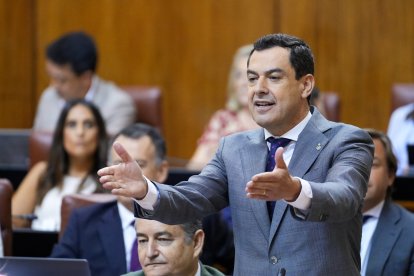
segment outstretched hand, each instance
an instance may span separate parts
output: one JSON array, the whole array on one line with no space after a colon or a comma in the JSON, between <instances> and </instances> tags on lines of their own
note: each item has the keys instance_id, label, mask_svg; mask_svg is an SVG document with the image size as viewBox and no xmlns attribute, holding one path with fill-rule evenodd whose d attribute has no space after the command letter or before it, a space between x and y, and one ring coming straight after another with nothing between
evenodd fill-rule
<instances>
[{"instance_id":1,"label":"outstretched hand","mask_svg":"<svg viewBox=\"0 0 414 276\"><path fill-rule=\"evenodd\" d=\"M276 165L273 170L274 171L255 174L247 184L245 189L248 198L259 199L270 201L281 199L284 199L288 201L292 201L296 200L301 190L301 185L299 180L292 177L289 172L283 157L284 148L280 147L276 150L275 157Z\"/></svg>"},{"instance_id":2,"label":"outstretched hand","mask_svg":"<svg viewBox=\"0 0 414 276\"><path fill-rule=\"evenodd\" d=\"M97 173L100 177L100 181L105 189L111 190L112 194L140 199L144 198L148 190L148 185L137 162L132 158L120 143L115 142L112 147L122 160L122 163L100 169Z\"/></svg>"}]
</instances>

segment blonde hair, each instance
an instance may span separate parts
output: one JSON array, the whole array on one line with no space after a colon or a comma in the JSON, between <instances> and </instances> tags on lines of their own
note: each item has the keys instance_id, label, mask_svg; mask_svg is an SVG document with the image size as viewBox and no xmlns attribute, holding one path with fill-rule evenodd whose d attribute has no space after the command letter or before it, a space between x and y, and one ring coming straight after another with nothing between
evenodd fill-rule
<instances>
[{"instance_id":1,"label":"blonde hair","mask_svg":"<svg viewBox=\"0 0 414 276\"><path fill-rule=\"evenodd\" d=\"M239 48L235 54L233 58L233 61L228 80L227 91L227 95L228 99L226 104L226 108L233 111L237 111L242 108L242 107L239 102L237 96L237 92L235 88L235 75L237 70L237 66L240 60L240 59L245 58L247 59L250 53L253 49L253 44L248 44L250 45L245 45ZM247 65L247 60L246 62L246 67Z\"/></svg>"}]
</instances>

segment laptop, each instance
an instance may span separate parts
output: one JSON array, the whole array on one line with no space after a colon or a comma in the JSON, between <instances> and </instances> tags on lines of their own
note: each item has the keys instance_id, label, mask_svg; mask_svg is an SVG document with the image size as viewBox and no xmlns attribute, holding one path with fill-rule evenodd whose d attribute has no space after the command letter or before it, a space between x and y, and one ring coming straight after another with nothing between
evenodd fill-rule
<instances>
[{"instance_id":1,"label":"laptop","mask_svg":"<svg viewBox=\"0 0 414 276\"><path fill-rule=\"evenodd\" d=\"M48 258L22 257L2 257L0 260L0 276L6 275L9 276L24 276L28 275L33 276L71 276L75 275L80 276L91 276L87 260L83 259L70 259Z\"/></svg>"}]
</instances>

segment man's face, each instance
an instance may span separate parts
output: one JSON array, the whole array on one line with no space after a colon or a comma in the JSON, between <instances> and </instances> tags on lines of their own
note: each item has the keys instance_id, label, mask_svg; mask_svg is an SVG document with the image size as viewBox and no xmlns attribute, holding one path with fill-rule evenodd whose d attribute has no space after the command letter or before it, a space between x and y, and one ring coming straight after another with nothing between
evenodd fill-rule
<instances>
[{"instance_id":1,"label":"man's face","mask_svg":"<svg viewBox=\"0 0 414 276\"><path fill-rule=\"evenodd\" d=\"M130 138L120 135L115 141L120 143L126 150L131 156L140 166L144 175L149 179L154 181L161 182L165 181L166 177L167 169L164 163L157 162L156 155L156 149L154 144L149 136L144 136L140 138L136 139ZM121 158L117 154L113 148L111 150L111 156L112 164L118 164L122 162Z\"/></svg>"},{"instance_id":2,"label":"man's face","mask_svg":"<svg viewBox=\"0 0 414 276\"><path fill-rule=\"evenodd\" d=\"M274 135L282 135L301 121L309 110L306 98L310 94L314 84L313 76L309 74L304 76L298 80L295 79L295 72L289 60L290 50L280 47L274 47L260 51L254 51L250 59L247 74L249 86L249 106L254 120L261 126L267 129Z\"/></svg>"},{"instance_id":3,"label":"man's face","mask_svg":"<svg viewBox=\"0 0 414 276\"><path fill-rule=\"evenodd\" d=\"M168 172L168 166L167 161L157 162L156 155L156 149L154 144L149 136L144 136L140 138L136 139L130 138L120 135L115 141L119 142L126 150L131 156L140 166L144 175L149 179L155 181L163 183L166 180ZM130 209L132 209L131 199L126 197L118 196L118 200L125 206ZM122 161L112 147L111 149L111 159L113 165L121 163Z\"/></svg>"},{"instance_id":4,"label":"man's face","mask_svg":"<svg viewBox=\"0 0 414 276\"><path fill-rule=\"evenodd\" d=\"M167 275L171 276L175 275L186 276L194 275L197 270L198 264L198 257L201 251L202 243L200 244L197 238L202 231L198 230L193 240L187 240L183 229L178 225L169 225L153 220L137 219L136 224L139 260L146 276L160 276Z\"/></svg>"},{"instance_id":5,"label":"man's face","mask_svg":"<svg viewBox=\"0 0 414 276\"><path fill-rule=\"evenodd\" d=\"M368 210L376 205L385 199L388 187L391 186L394 180L394 174L390 173L387 165L386 156L385 150L383 145L379 139L373 139L374 144L375 148L374 154L374 158L369 180L367 193L364 200L364 210Z\"/></svg>"},{"instance_id":6,"label":"man's face","mask_svg":"<svg viewBox=\"0 0 414 276\"><path fill-rule=\"evenodd\" d=\"M61 97L67 100L78 98L83 98L86 94L91 84L92 77L92 73L88 71L84 73L79 76L75 74L69 64L65 65L59 65L47 59L46 64L46 71L50 78L50 85L56 89Z\"/></svg>"}]
</instances>

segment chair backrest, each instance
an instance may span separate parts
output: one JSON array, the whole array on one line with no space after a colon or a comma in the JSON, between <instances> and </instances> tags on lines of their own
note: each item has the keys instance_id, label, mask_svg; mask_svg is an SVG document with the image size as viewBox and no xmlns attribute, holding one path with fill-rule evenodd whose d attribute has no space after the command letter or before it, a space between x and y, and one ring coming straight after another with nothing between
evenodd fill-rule
<instances>
[{"instance_id":1,"label":"chair backrest","mask_svg":"<svg viewBox=\"0 0 414 276\"><path fill-rule=\"evenodd\" d=\"M48 160L48 156L49 152L52 142L53 138L53 134L49 132L37 131L32 130L32 131L29 138L29 157L30 161L29 168L30 168L35 164L40 161Z\"/></svg>"},{"instance_id":2,"label":"chair backrest","mask_svg":"<svg viewBox=\"0 0 414 276\"><path fill-rule=\"evenodd\" d=\"M94 204L107 202L111 201L116 200L116 196L111 194L91 194L87 195L77 194L70 194L72 195L67 195L63 197L61 207L61 226L59 234L59 238L61 238L66 228L71 214L73 210L77 208L84 207Z\"/></svg>"},{"instance_id":3,"label":"chair backrest","mask_svg":"<svg viewBox=\"0 0 414 276\"><path fill-rule=\"evenodd\" d=\"M322 101L325 109L327 119L332 121L339 122L340 120L340 100L339 95L335 92L323 92L319 95L322 97Z\"/></svg>"},{"instance_id":4,"label":"chair backrest","mask_svg":"<svg viewBox=\"0 0 414 276\"><path fill-rule=\"evenodd\" d=\"M3 245L4 255L7 256L12 256L12 235L11 208L11 200L13 192L12 185L8 179L0 179L0 220L1 236Z\"/></svg>"},{"instance_id":5,"label":"chair backrest","mask_svg":"<svg viewBox=\"0 0 414 276\"><path fill-rule=\"evenodd\" d=\"M139 122L147 124L157 128L160 131L162 131L162 94L160 88L155 86L147 86L131 85L129 86L120 86L120 88L127 92L133 99L135 103L137 114L136 122Z\"/></svg>"},{"instance_id":6,"label":"chair backrest","mask_svg":"<svg viewBox=\"0 0 414 276\"><path fill-rule=\"evenodd\" d=\"M395 109L399 107L410 103L414 103L414 83L397 83L392 86L392 95L391 112L395 110Z\"/></svg>"}]
</instances>

